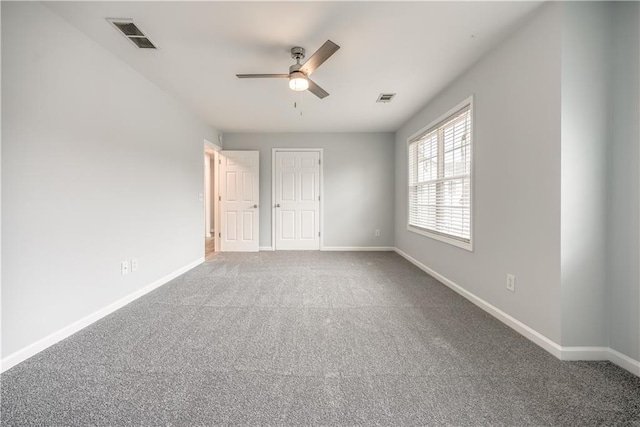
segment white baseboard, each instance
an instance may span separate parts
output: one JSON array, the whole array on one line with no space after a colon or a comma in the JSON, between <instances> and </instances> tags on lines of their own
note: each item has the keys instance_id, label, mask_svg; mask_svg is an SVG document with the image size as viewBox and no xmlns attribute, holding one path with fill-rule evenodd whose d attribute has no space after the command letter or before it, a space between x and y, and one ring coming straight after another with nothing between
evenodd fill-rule
<instances>
[{"instance_id":1,"label":"white baseboard","mask_svg":"<svg viewBox=\"0 0 640 427\"><path fill-rule=\"evenodd\" d=\"M394 251L397 250L393 247L333 247L325 246L320 249L323 251Z\"/></svg>"},{"instance_id":2,"label":"white baseboard","mask_svg":"<svg viewBox=\"0 0 640 427\"><path fill-rule=\"evenodd\" d=\"M16 365L64 339L86 327L155 289L204 262L204 256L191 263L184 266L154 282L126 296L91 314L86 316L75 322L51 334L4 358L0 362L0 372L4 372Z\"/></svg>"},{"instance_id":3,"label":"white baseboard","mask_svg":"<svg viewBox=\"0 0 640 427\"><path fill-rule=\"evenodd\" d=\"M561 358L562 352L561 346L528 326L499 309L481 298L463 288L452 281L433 270L399 249L395 248L397 253L450 288L496 318L504 323L558 358Z\"/></svg>"},{"instance_id":4,"label":"white baseboard","mask_svg":"<svg viewBox=\"0 0 640 427\"><path fill-rule=\"evenodd\" d=\"M637 361L632 358L609 347L581 347L563 346L561 360L572 361L609 361L640 377L640 361Z\"/></svg>"},{"instance_id":5,"label":"white baseboard","mask_svg":"<svg viewBox=\"0 0 640 427\"><path fill-rule=\"evenodd\" d=\"M562 346L506 313L430 268L396 247L394 251L410 262L482 309L561 360L574 361L582 360L589 361L603 360L610 361L636 375L640 376L640 362L633 359L608 347L582 347Z\"/></svg>"},{"instance_id":6,"label":"white baseboard","mask_svg":"<svg viewBox=\"0 0 640 427\"><path fill-rule=\"evenodd\" d=\"M568 361L587 360L608 360L636 375L640 376L640 362L615 350L608 347L563 347L516 319L484 300L458 285L399 249L391 247L323 247L324 251L395 251L410 262L462 296L538 345L559 359ZM87 316L56 332L8 356L0 361L0 372L3 372L56 343L64 339L131 302L155 289L204 262L204 257L199 259L183 267L131 294ZM273 251L273 247L260 247L260 251Z\"/></svg>"},{"instance_id":7,"label":"white baseboard","mask_svg":"<svg viewBox=\"0 0 640 427\"><path fill-rule=\"evenodd\" d=\"M322 251L395 251L395 247L330 247L324 246L319 249ZM262 246L258 248L261 251L275 251L275 248L270 246Z\"/></svg>"},{"instance_id":8,"label":"white baseboard","mask_svg":"<svg viewBox=\"0 0 640 427\"><path fill-rule=\"evenodd\" d=\"M596 361L609 360L608 354L610 348L602 346L563 346L561 349L562 351L560 359L568 361Z\"/></svg>"},{"instance_id":9,"label":"white baseboard","mask_svg":"<svg viewBox=\"0 0 640 427\"><path fill-rule=\"evenodd\" d=\"M635 360L630 357L619 352L611 348L608 348L608 360L617 365L640 377L640 361Z\"/></svg>"}]
</instances>

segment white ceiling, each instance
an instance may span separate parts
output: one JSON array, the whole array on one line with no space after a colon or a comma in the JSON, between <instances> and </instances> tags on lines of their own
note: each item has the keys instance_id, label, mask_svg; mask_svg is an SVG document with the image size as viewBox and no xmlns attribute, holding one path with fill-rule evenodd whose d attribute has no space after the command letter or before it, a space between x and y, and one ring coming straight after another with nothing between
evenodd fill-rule
<instances>
[{"instance_id":1,"label":"white ceiling","mask_svg":"<svg viewBox=\"0 0 640 427\"><path fill-rule=\"evenodd\" d=\"M538 6L539 2L182 2L143 2L46 2L50 8L181 102L221 132L364 132L395 131L436 94L482 56ZM290 90L286 79L236 79L236 73L287 73L291 64L290 47L301 46L307 50L307 58L328 39L340 45L341 49L318 69L311 78L331 95L321 101L309 92L297 93ZM137 49L104 18L132 18L159 48L155 51ZM396 98L388 105L375 102L381 92L397 93ZM294 101L298 101L300 109L294 109Z\"/></svg>"}]
</instances>

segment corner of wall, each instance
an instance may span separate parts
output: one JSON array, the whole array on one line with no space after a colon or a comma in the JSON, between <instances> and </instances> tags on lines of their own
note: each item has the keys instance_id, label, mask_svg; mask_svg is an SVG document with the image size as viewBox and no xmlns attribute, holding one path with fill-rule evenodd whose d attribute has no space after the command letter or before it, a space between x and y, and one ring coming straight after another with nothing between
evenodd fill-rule
<instances>
[{"instance_id":1,"label":"corner of wall","mask_svg":"<svg viewBox=\"0 0 640 427\"><path fill-rule=\"evenodd\" d=\"M610 13L606 4L595 2L563 2L561 78L561 267L562 336L561 341L563 346L607 346L606 318L607 198L607 146L610 135L609 111L611 103L609 82L610 70L609 38L611 31Z\"/></svg>"},{"instance_id":2,"label":"corner of wall","mask_svg":"<svg viewBox=\"0 0 640 427\"><path fill-rule=\"evenodd\" d=\"M640 126L638 118L640 114L640 2L612 2L612 34L611 47L613 72L610 79L612 99L611 118L611 141L609 145L608 182L608 240L607 244L608 262L607 266L608 330L609 345L611 350L640 361Z\"/></svg>"}]
</instances>

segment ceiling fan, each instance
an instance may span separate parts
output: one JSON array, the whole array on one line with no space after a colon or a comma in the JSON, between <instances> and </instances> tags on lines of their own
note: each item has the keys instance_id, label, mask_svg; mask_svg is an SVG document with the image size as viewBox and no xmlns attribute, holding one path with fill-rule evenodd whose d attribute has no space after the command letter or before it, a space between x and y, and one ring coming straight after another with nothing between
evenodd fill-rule
<instances>
[{"instance_id":1,"label":"ceiling fan","mask_svg":"<svg viewBox=\"0 0 640 427\"><path fill-rule=\"evenodd\" d=\"M291 57L296 60L296 64L290 65L288 74L237 74L237 78L289 78L289 88L295 91L301 91L308 90L315 95L322 99L330 94L308 78L312 73L341 47L331 41L327 40L303 65L300 61L305 58L305 49L301 47L293 47L291 50Z\"/></svg>"}]
</instances>

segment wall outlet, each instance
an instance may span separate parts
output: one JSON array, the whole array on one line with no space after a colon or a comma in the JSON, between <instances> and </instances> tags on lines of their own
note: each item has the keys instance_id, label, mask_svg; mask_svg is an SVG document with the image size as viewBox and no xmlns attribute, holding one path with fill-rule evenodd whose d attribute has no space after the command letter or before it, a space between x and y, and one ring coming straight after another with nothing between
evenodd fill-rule
<instances>
[{"instance_id":1,"label":"wall outlet","mask_svg":"<svg viewBox=\"0 0 640 427\"><path fill-rule=\"evenodd\" d=\"M380 230L378 229L376 229L374 233L375 237L380 237Z\"/></svg>"},{"instance_id":2,"label":"wall outlet","mask_svg":"<svg viewBox=\"0 0 640 427\"><path fill-rule=\"evenodd\" d=\"M138 260L136 259L132 259L131 262L131 272L135 272L138 268Z\"/></svg>"},{"instance_id":3,"label":"wall outlet","mask_svg":"<svg viewBox=\"0 0 640 427\"><path fill-rule=\"evenodd\" d=\"M127 261L122 261L121 264L121 274L124 275L128 274L129 272L129 262Z\"/></svg>"},{"instance_id":4,"label":"wall outlet","mask_svg":"<svg viewBox=\"0 0 640 427\"><path fill-rule=\"evenodd\" d=\"M515 292L515 276L511 274L507 274L506 286L507 290L514 292Z\"/></svg>"}]
</instances>

